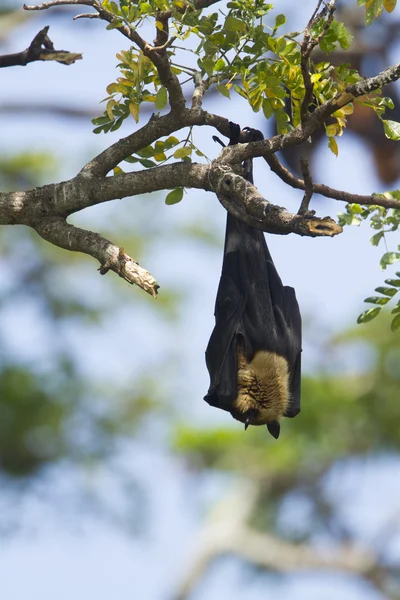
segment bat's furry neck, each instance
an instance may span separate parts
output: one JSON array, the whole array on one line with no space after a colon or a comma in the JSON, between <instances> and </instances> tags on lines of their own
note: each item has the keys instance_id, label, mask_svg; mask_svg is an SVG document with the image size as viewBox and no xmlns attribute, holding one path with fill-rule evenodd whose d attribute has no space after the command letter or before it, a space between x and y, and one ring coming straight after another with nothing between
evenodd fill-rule
<instances>
[{"instance_id":1,"label":"bat's furry neck","mask_svg":"<svg viewBox=\"0 0 400 600\"><path fill-rule=\"evenodd\" d=\"M237 381L238 387L238 394L234 404L236 417L243 415L242 422L246 421L246 414L252 413L254 415L251 421L251 425L262 425L272 421L279 420L287 410L290 401L289 386L289 369L286 359L274 353L262 350L257 352L249 363L243 350L239 344L237 353L238 367Z\"/></svg>"}]
</instances>

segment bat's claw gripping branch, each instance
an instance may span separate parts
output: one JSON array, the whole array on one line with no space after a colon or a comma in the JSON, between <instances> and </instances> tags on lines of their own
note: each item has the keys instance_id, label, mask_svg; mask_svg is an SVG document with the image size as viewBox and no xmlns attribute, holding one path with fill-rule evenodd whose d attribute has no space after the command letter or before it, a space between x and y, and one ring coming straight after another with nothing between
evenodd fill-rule
<instances>
[{"instance_id":1,"label":"bat's claw gripping branch","mask_svg":"<svg viewBox=\"0 0 400 600\"><path fill-rule=\"evenodd\" d=\"M332 237L339 234L343 231L342 227L336 223L333 219L329 217L319 218L315 217L311 217L305 221L305 224L308 229L308 235L312 237L321 236L325 236Z\"/></svg>"}]
</instances>

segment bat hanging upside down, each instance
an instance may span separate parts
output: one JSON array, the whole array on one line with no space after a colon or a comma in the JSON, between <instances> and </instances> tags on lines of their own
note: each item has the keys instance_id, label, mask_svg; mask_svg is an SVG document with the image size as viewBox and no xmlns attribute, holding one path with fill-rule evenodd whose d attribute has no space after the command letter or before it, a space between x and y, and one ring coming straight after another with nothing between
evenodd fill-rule
<instances>
[{"instance_id":1,"label":"bat hanging upside down","mask_svg":"<svg viewBox=\"0 0 400 600\"><path fill-rule=\"evenodd\" d=\"M283 285L272 260L263 233L239 220L228 213L227 219L223 265L215 306L215 324L206 352L206 362L211 381L209 390L204 399L211 405L230 412L234 418L244 423L246 430L249 425L266 425L272 436L278 439L280 431L279 419L283 416L294 417L300 412L301 346L301 317L294 289ZM241 129L232 123L232 132L230 144L238 143ZM252 182L252 161L245 161L244 166L246 179ZM259 139L260 132L249 129L242 131L254 137L242 141Z\"/></svg>"}]
</instances>

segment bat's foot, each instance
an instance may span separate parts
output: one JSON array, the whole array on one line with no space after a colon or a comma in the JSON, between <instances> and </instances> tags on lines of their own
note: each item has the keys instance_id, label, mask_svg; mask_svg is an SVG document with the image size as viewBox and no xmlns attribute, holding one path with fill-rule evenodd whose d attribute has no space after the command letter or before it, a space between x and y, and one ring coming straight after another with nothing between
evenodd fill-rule
<instances>
[{"instance_id":1,"label":"bat's foot","mask_svg":"<svg viewBox=\"0 0 400 600\"><path fill-rule=\"evenodd\" d=\"M329 217L321 218L314 217L307 220L305 224L308 230L308 235L315 236L327 236L332 237L339 234L343 232L342 227Z\"/></svg>"}]
</instances>

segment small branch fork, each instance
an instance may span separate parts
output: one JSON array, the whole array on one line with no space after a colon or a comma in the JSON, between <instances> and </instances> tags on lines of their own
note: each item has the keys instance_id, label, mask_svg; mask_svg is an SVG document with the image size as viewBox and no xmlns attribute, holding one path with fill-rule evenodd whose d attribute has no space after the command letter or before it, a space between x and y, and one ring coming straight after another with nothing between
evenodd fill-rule
<instances>
[{"instance_id":1,"label":"small branch fork","mask_svg":"<svg viewBox=\"0 0 400 600\"><path fill-rule=\"evenodd\" d=\"M335 111L361 96L400 78L400 63L387 69L375 77L363 80L351 86L304 118L299 126L286 135L277 135L265 140L249 141L247 131L241 131L238 144L225 147L217 158L209 165L179 162L134 172L121 174L117 177L107 177L108 173L125 159L145 147L184 128L198 126L210 126L226 137L230 137L230 124L227 118L203 110L203 97L213 80L203 81L199 73L195 73L191 108L187 108L180 82L173 73L166 50L174 41L169 35L168 22L171 16L167 10L156 15L159 26L152 46L135 31L124 24L117 28L143 51L153 63L163 85L168 89L171 111L163 116L153 115L146 125L110 146L92 159L73 179L23 192L0 193L0 224L22 224L32 227L47 241L66 249L83 252L99 260L101 274L111 269L127 281L137 285L156 298L158 285L150 273L141 267L120 248L98 234L75 227L67 222L68 216L87 207L111 200L178 187L201 189L215 193L226 210L258 229L283 235L291 233L308 236L332 236L341 232L341 227L328 217L319 219L309 208L311 197L315 193L346 202L400 209L400 201L375 195L359 196L331 188L313 182L306 161L302 165L303 179L298 179L280 164L275 153L287 146L304 143ZM298 214L291 214L284 208L268 202L258 191L256 187L243 178L242 164L255 157L263 157L273 171L286 183L305 192ZM111 23L116 17L104 8L98 0L52 0L36 6L25 6L26 10L42 10L59 5L82 5L91 7L96 11L90 14ZM311 27L328 12L327 24L335 8L332 1L320 13L321 1L308 26L302 53L305 74L309 54L318 40L311 38ZM43 50L52 50L46 27L35 39L35 44L44 45ZM214 4L217 0L195 0L193 7L197 9ZM304 109L307 113L308 104L305 98Z\"/></svg>"},{"instance_id":2,"label":"small branch fork","mask_svg":"<svg viewBox=\"0 0 400 600\"><path fill-rule=\"evenodd\" d=\"M73 53L63 50L55 50L52 42L48 35L49 26L46 26L36 34L29 47L22 52L0 56L0 68L14 66L25 66L29 63L36 61L56 61L62 64L68 65L72 64L77 60L82 59L82 55L77 53Z\"/></svg>"}]
</instances>

